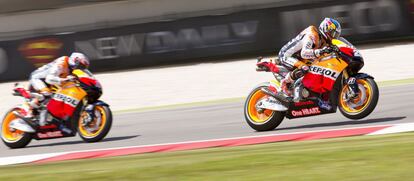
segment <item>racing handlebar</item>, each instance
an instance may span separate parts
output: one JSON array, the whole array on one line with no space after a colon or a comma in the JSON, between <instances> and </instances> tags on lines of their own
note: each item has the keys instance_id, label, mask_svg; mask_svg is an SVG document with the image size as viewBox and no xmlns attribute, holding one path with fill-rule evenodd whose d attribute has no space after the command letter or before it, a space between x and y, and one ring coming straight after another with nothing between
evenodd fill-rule
<instances>
[{"instance_id":1,"label":"racing handlebar","mask_svg":"<svg viewBox=\"0 0 414 181\"><path fill-rule=\"evenodd\" d=\"M338 53L340 53L340 49L335 45L330 45L330 48L332 48L333 52Z\"/></svg>"}]
</instances>

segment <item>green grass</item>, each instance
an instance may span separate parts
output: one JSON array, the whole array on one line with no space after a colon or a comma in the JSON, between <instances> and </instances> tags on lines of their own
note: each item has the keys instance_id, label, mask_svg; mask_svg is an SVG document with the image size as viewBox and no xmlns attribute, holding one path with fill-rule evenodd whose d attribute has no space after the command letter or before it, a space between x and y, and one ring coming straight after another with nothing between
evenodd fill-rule
<instances>
[{"instance_id":1,"label":"green grass","mask_svg":"<svg viewBox=\"0 0 414 181\"><path fill-rule=\"evenodd\" d=\"M298 142L286 142L267 144L226 148L218 148L177 152L144 154L100 159L92 159L37 165L23 165L0 167L0 180L152 180L259 180L358 180L414 180L414 133L406 133L376 136L365 136Z\"/></svg>"},{"instance_id":2,"label":"green grass","mask_svg":"<svg viewBox=\"0 0 414 181\"><path fill-rule=\"evenodd\" d=\"M393 86L399 85L412 84L414 83L414 78L408 78L408 79L392 80L388 81L384 81L378 82L378 84L380 87Z\"/></svg>"}]
</instances>

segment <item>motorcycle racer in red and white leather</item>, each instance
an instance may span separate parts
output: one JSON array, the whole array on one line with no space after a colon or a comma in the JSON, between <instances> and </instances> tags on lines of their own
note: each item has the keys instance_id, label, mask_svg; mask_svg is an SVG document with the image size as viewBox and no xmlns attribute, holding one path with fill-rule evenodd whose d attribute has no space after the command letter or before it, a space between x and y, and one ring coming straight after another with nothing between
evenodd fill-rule
<instances>
[{"instance_id":1,"label":"motorcycle racer in red and white leather","mask_svg":"<svg viewBox=\"0 0 414 181\"><path fill-rule=\"evenodd\" d=\"M298 35L281 48L279 54L279 58L283 66L287 68L290 72L286 76L281 82L283 92L285 97L293 99L296 102L300 101L298 96L294 94L292 98L292 91L288 89L287 85L292 83L296 80L302 77L310 68L301 60L307 59L308 60L313 60L317 58L326 53L331 53L333 50L328 46L332 39L336 39L340 36L341 32L341 27L339 22L331 18L325 18L320 24L319 29L314 26L310 26L304 30ZM257 66L264 66L271 70L275 65L271 63L267 62L260 62Z\"/></svg>"},{"instance_id":2,"label":"motorcycle racer in red and white leather","mask_svg":"<svg viewBox=\"0 0 414 181\"><path fill-rule=\"evenodd\" d=\"M41 67L34 71L31 75L30 79L30 83L35 90L41 92L49 92L48 87L45 83L52 85L59 85L63 82L73 78L70 74L73 69L84 69L89 67L89 60L84 54L75 52L70 55L72 56L63 56L58 58L52 62Z\"/></svg>"},{"instance_id":3,"label":"motorcycle racer in red and white leather","mask_svg":"<svg viewBox=\"0 0 414 181\"><path fill-rule=\"evenodd\" d=\"M32 72L29 81L30 85L34 91L40 93L38 97L34 98L29 102L27 104L26 109L27 115L19 115L20 117L29 118L33 118L33 108L37 108L40 106L40 102L44 100L45 96L48 96L52 93L47 84L59 86L63 82L73 80L75 77L71 75L72 70L77 69L87 69L89 66L89 60L84 54L75 52L68 56L62 56Z\"/></svg>"}]
</instances>

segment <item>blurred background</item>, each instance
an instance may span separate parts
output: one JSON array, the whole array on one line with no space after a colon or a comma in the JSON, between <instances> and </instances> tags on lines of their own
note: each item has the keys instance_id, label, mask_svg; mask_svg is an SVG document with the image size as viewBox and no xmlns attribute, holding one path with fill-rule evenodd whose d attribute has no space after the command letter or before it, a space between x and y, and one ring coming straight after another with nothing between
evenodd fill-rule
<instances>
[{"instance_id":1,"label":"blurred background","mask_svg":"<svg viewBox=\"0 0 414 181\"><path fill-rule=\"evenodd\" d=\"M63 55L67 55L74 51L79 51L90 57L93 71L110 71L144 67L216 60L222 60L228 57L268 55L272 54L276 55L280 47L309 25L317 25L325 17L334 17L342 23L343 35L353 43L357 44L387 41L404 41L413 39L414 31L414 0L272 0L210 0L206 1L196 0L125 0L121 1L95 0L38 0L34 1L22 0L0 0L0 82L27 78L34 69Z\"/></svg>"}]
</instances>

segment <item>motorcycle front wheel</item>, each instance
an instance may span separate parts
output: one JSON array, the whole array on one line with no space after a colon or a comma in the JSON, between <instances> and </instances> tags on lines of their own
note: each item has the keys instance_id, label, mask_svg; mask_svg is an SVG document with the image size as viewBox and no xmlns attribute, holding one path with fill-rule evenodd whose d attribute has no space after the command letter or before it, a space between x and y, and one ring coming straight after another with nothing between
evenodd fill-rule
<instances>
[{"instance_id":1,"label":"motorcycle front wheel","mask_svg":"<svg viewBox=\"0 0 414 181\"><path fill-rule=\"evenodd\" d=\"M95 105L94 116L91 121L86 122L85 120L88 119L89 115L86 111L82 111L78 123L78 131L81 138L86 142L97 142L101 140L107 135L111 128L112 122L112 113L108 106L101 105L97 105L96 107Z\"/></svg>"},{"instance_id":2,"label":"motorcycle front wheel","mask_svg":"<svg viewBox=\"0 0 414 181\"><path fill-rule=\"evenodd\" d=\"M377 104L379 97L379 92L378 87L375 81L371 78L367 78L363 79L357 79L357 81L359 92L357 97L349 99L347 94L349 89L348 85L343 86L343 87L339 94L339 104L338 106L341 113L346 117L350 119L354 119L355 120L364 118L370 114L375 108Z\"/></svg>"},{"instance_id":3,"label":"motorcycle front wheel","mask_svg":"<svg viewBox=\"0 0 414 181\"><path fill-rule=\"evenodd\" d=\"M244 113L246 121L250 127L257 131L269 131L274 129L281 124L285 116L285 112L281 112L270 110L259 110L256 108L256 104L261 100L267 98L268 95L267 95L260 89L267 86L266 84L260 84L260 85L253 89L250 93L246 100L244 107Z\"/></svg>"}]
</instances>

